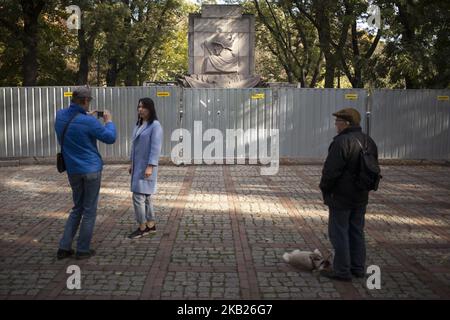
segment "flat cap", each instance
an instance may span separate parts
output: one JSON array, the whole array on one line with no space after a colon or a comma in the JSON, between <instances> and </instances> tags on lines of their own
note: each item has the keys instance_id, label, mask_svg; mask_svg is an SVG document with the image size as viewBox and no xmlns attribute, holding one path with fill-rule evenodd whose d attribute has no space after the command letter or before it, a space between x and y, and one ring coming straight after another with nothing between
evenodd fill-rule
<instances>
[{"instance_id":1,"label":"flat cap","mask_svg":"<svg viewBox=\"0 0 450 320\"><path fill-rule=\"evenodd\" d=\"M355 109L353 108L344 108L332 114L334 116L341 119L345 120L349 122L353 125L360 125L361 117L360 113Z\"/></svg>"}]
</instances>

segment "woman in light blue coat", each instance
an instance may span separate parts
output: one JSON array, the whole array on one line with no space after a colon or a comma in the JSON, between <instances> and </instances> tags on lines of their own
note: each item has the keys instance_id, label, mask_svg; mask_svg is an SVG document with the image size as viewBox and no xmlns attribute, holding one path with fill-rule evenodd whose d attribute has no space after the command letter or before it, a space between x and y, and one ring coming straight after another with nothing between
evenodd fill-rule
<instances>
[{"instance_id":1,"label":"woman in light blue coat","mask_svg":"<svg viewBox=\"0 0 450 320\"><path fill-rule=\"evenodd\" d=\"M133 202L136 220L139 226L134 232L129 235L129 238L136 239L144 236L152 232L156 232L155 219L152 202L151 195L156 193L157 187L157 182L158 164L161 150L163 133L162 128L157 118L153 100L149 98L143 98L139 100L138 109L138 120L132 136L131 161L129 172L131 175L131 190L133 193Z\"/></svg>"}]
</instances>

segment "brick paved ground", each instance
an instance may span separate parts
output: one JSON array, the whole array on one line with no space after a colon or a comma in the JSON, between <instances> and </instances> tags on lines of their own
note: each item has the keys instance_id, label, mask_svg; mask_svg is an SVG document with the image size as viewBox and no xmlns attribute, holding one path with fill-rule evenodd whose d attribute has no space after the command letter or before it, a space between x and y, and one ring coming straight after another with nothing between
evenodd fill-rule
<instances>
[{"instance_id":1,"label":"brick paved ground","mask_svg":"<svg viewBox=\"0 0 450 320\"><path fill-rule=\"evenodd\" d=\"M325 251L330 248L327 233L327 212L317 188L321 166L282 166L277 176L261 177L256 166L193 166L185 167L161 166L159 180L159 192L154 200L157 213L158 230L155 236L133 241L126 239L126 235L135 228L126 165L110 165L105 167L93 246L99 254L87 261L66 260L57 261L54 256L71 202L66 175L56 175L54 166L27 166L0 169L0 299L7 299L88 299L92 298L143 299L312 299L331 298L343 299L388 298L401 299L450 298L450 171L448 167L434 166L409 167L385 166L382 190L373 194L368 210L366 234L368 249L368 263L380 266L382 273L382 290L368 290L363 281L355 280L351 283L339 283L294 269L282 261L282 253L295 249L319 249ZM66 267L77 263L82 271L82 290L66 289Z\"/></svg>"}]
</instances>

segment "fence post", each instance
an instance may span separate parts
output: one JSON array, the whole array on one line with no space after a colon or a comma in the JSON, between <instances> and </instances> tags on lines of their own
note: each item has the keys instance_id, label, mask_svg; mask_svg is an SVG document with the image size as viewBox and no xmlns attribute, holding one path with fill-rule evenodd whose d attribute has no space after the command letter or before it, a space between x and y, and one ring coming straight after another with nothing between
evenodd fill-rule
<instances>
[{"instance_id":1,"label":"fence post","mask_svg":"<svg viewBox=\"0 0 450 320\"><path fill-rule=\"evenodd\" d=\"M371 111L372 89L373 88L369 87L366 98L366 134L370 136L371 122Z\"/></svg>"},{"instance_id":2,"label":"fence post","mask_svg":"<svg viewBox=\"0 0 450 320\"><path fill-rule=\"evenodd\" d=\"M272 115L272 120L271 129L280 129L278 126L278 121L279 111L278 113L279 107L279 88L271 88L272 94L272 111L271 109Z\"/></svg>"},{"instance_id":3,"label":"fence post","mask_svg":"<svg viewBox=\"0 0 450 320\"><path fill-rule=\"evenodd\" d=\"M368 111L366 113L366 134L370 136L370 131L371 117L371 113L372 112Z\"/></svg>"},{"instance_id":4,"label":"fence post","mask_svg":"<svg viewBox=\"0 0 450 320\"><path fill-rule=\"evenodd\" d=\"M184 107L184 87L179 86L178 88L179 96L179 128L182 129L183 129L183 125ZM184 153L183 155L184 149L180 150L180 151L178 155L181 158L179 159L184 159ZM181 132L179 139L179 142L182 143L184 138ZM184 166L184 162L183 162L179 164Z\"/></svg>"}]
</instances>

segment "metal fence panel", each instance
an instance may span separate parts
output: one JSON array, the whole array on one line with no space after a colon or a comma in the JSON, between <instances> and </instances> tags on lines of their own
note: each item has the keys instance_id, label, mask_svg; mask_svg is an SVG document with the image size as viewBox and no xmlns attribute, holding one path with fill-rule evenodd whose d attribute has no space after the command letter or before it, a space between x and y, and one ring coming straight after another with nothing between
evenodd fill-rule
<instances>
[{"instance_id":1,"label":"metal fence panel","mask_svg":"<svg viewBox=\"0 0 450 320\"><path fill-rule=\"evenodd\" d=\"M194 125L196 121L201 122L202 133L209 129L218 129L222 135L222 146L223 157L226 158L226 141L227 129L241 129L245 132L249 129L269 129L273 128L274 118L272 103L272 90L268 89L185 89L183 99L184 117L182 127L190 132L191 136L191 158L196 162L200 162L203 157L203 151L211 142L201 139L201 143L194 143ZM236 149L245 148L245 154L243 158L249 158L249 144L254 142L258 143L258 137L259 131L252 132L248 131L249 135L240 136L236 141ZM195 148L202 152L195 154ZM233 159L238 157L234 154ZM258 153L260 148L256 148ZM215 157L215 152L211 154Z\"/></svg>"},{"instance_id":2,"label":"metal fence panel","mask_svg":"<svg viewBox=\"0 0 450 320\"><path fill-rule=\"evenodd\" d=\"M27 88L0 88L0 122L2 126L0 134L0 158L19 157L42 157L55 156L59 148L54 130L54 121L57 110L67 107L70 103L70 97L65 97L63 93L72 91L73 87L31 87ZM92 91L94 99L91 103L91 109L110 110L118 132L116 143L112 145L98 144L100 153L107 158L124 158L129 156L132 131L137 119L137 106L139 98L149 97L154 100L158 117L164 128L164 138L162 150L162 155L168 156L172 147L170 135L173 130L179 127L178 119L179 97L179 87L92 87Z\"/></svg>"},{"instance_id":3,"label":"metal fence panel","mask_svg":"<svg viewBox=\"0 0 450 320\"><path fill-rule=\"evenodd\" d=\"M137 104L140 97L151 97L155 102L157 113L164 130L163 156L170 156L172 148L179 141L171 141L172 131L181 127L191 131L192 156L194 156L194 121L201 121L203 134L207 129L219 129L223 135L223 154L226 155L226 129L280 129L280 157L324 158L335 133L333 112L344 107L354 107L361 112L363 129L365 125L366 92L362 89L299 89L295 88L261 89L186 89L170 86L155 87L106 87L92 88L93 94L92 109L110 109L118 131L117 142L112 145L99 144L99 150L104 157L116 159L129 157L131 134L137 118ZM450 159L450 103L448 99L450 90L375 90L370 98L371 114L371 135L379 146L380 158L395 159ZM33 157L53 157L59 149L54 131L54 118L57 110L68 106L71 98L63 95L74 87L56 87L0 88L0 158ZM249 137L238 139L237 147L244 146L251 142L258 141L258 133L252 133ZM198 146L201 151L211 142L205 141ZM180 110L184 111L184 118L180 121ZM249 155L247 145L245 157Z\"/></svg>"},{"instance_id":4,"label":"metal fence panel","mask_svg":"<svg viewBox=\"0 0 450 320\"><path fill-rule=\"evenodd\" d=\"M29 88L0 88L0 121L2 128L0 138L0 157L30 157L34 156L39 157L51 156L56 154L56 137L54 133L54 117L57 110L69 103L69 98L64 98L63 93L66 91L70 91L70 87L33 87Z\"/></svg>"},{"instance_id":5,"label":"metal fence panel","mask_svg":"<svg viewBox=\"0 0 450 320\"><path fill-rule=\"evenodd\" d=\"M280 155L286 157L321 158L326 158L328 147L336 133L332 113L342 108L351 107L357 109L361 114L363 131L365 126L366 94L365 90L361 89L311 89L283 88L279 90L278 97L279 103Z\"/></svg>"},{"instance_id":6,"label":"metal fence panel","mask_svg":"<svg viewBox=\"0 0 450 320\"><path fill-rule=\"evenodd\" d=\"M371 98L372 126L372 136L378 145L380 158L391 159L418 159L441 160L450 158L450 130L449 126L450 116L450 102L448 98L450 90L375 90Z\"/></svg>"}]
</instances>

